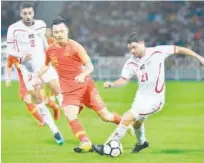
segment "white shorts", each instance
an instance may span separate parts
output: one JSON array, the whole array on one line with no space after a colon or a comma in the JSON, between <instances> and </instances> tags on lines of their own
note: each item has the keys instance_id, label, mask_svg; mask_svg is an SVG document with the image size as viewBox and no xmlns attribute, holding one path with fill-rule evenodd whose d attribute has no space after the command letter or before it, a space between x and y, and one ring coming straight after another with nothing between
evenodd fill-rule
<instances>
[{"instance_id":1,"label":"white shorts","mask_svg":"<svg viewBox=\"0 0 204 163\"><path fill-rule=\"evenodd\" d=\"M21 69L24 82L27 90L30 91L30 90L34 90L34 81L33 79L35 78L35 74L30 72L24 67L22 65ZM58 79L58 78L57 74L55 70L51 65L50 68L48 70L42 77L43 82L46 83L47 83L52 80L55 79L59 80ZM42 84L42 81L40 80L39 79L39 84Z\"/></svg>"},{"instance_id":2,"label":"white shorts","mask_svg":"<svg viewBox=\"0 0 204 163\"><path fill-rule=\"evenodd\" d=\"M56 70L51 66L50 65L48 71L44 74L42 75L42 79L44 83L48 83L50 81L54 79L59 80L58 77Z\"/></svg>"},{"instance_id":3,"label":"white shorts","mask_svg":"<svg viewBox=\"0 0 204 163\"><path fill-rule=\"evenodd\" d=\"M25 86L28 91L34 90L34 84L35 74L30 72L25 68L23 67L21 67L21 70L23 79ZM40 79L39 82L40 85L42 83Z\"/></svg>"},{"instance_id":4,"label":"white shorts","mask_svg":"<svg viewBox=\"0 0 204 163\"><path fill-rule=\"evenodd\" d=\"M136 95L136 96L130 110L134 116L135 119L138 120L143 120L147 118L148 116L161 110L165 102L164 98L157 98L145 96L140 95Z\"/></svg>"}]
</instances>

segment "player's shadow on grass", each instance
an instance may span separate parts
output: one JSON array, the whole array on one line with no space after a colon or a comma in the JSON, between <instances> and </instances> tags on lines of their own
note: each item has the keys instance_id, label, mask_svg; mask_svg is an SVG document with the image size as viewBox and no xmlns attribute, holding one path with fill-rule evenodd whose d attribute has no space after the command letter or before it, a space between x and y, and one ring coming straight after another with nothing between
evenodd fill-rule
<instances>
[{"instance_id":1,"label":"player's shadow on grass","mask_svg":"<svg viewBox=\"0 0 204 163\"><path fill-rule=\"evenodd\" d=\"M152 152L154 153L161 154L161 153L166 154L177 154L192 153L201 153L202 152L203 154L204 150L204 149L166 149L162 150L158 150Z\"/></svg>"}]
</instances>

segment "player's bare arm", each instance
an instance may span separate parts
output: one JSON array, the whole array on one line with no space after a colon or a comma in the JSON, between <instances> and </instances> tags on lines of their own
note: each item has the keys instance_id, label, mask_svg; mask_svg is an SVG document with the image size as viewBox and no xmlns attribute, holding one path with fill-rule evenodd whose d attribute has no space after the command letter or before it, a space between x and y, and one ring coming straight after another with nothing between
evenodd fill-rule
<instances>
[{"instance_id":1,"label":"player's bare arm","mask_svg":"<svg viewBox=\"0 0 204 163\"><path fill-rule=\"evenodd\" d=\"M204 58L203 57L199 55L195 52L187 48L183 47L176 46L175 48L176 48L175 52L176 50L176 54L182 54L194 57L197 58L204 66Z\"/></svg>"},{"instance_id":2,"label":"player's bare arm","mask_svg":"<svg viewBox=\"0 0 204 163\"><path fill-rule=\"evenodd\" d=\"M125 78L122 77L117 80L113 82L108 81L104 83L104 87L107 88L111 88L120 87L125 85L129 83L129 80Z\"/></svg>"},{"instance_id":3,"label":"player's bare arm","mask_svg":"<svg viewBox=\"0 0 204 163\"><path fill-rule=\"evenodd\" d=\"M86 62L84 66L85 66L85 68L83 72L77 76L75 77L75 81L79 83L83 83L84 82L86 77L90 75L93 71L94 69L93 65L91 61L87 61L89 62Z\"/></svg>"}]
</instances>

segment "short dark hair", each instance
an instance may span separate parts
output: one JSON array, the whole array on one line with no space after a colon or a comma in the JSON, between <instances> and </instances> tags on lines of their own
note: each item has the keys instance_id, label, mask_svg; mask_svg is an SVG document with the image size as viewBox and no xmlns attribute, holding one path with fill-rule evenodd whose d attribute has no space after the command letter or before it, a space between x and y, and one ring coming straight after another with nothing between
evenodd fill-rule
<instances>
[{"instance_id":1,"label":"short dark hair","mask_svg":"<svg viewBox=\"0 0 204 163\"><path fill-rule=\"evenodd\" d=\"M64 23L67 28L68 26L66 20L60 17L57 18L52 21L51 27L52 29L53 25L57 25L63 23Z\"/></svg>"},{"instance_id":2,"label":"short dark hair","mask_svg":"<svg viewBox=\"0 0 204 163\"><path fill-rule=\"evenodd\" d=\"M131 44L133 42L144 41L144 38L140 35L137 34L139 33L133 32L132 33L131 32L127 38L127 44Z\"/></svg>"},{"instance_id":3,"label":"short dark hair","mask_svg":"<svg viewBox=\"0 0 204 163\"><path fill-rule=\"evenodd\" d=\"M20 6L20 10L24 9L25 8L33 8L33 11L35 7L35 3L33 2L22 2Z\"/></svg>"}]
</instances>

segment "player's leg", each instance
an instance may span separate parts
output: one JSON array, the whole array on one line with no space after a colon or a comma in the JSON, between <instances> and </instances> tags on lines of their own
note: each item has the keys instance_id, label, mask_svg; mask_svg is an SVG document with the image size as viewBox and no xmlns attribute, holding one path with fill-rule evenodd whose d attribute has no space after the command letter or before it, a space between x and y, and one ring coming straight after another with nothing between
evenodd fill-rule
<instances>
[{"instance_id":1,"label":"player's leg","mask_svg":"<svg viewBox=\"0 0 204 163\"><path fill-rule=\"evenodd\" d=\"M25 83L24 83L22 74L20 74L19 77L19 93L21 98L25 103L28 111L32 114L34 118L38 120L40 123L39 125L40 127L44 125L44 121L42 116L39 113L37 106L33 103L32 98L32 96L31 96L26 88Z\"/></svg>"},{"instance_id":2,"label":"player's leg","mask_svg":"<svg viewBox=\"0 0 204 163\"><path fill-rule=\"evenodd\" d=\"M87 89L84 95L83 102L83 104L89 108L90 108L96 112L99 117L103 120L107 122L112 122L118 124L120 123L121 119L121 118L117 113L113 113L111 112L106 108L104 103L100 95L95 86L94 82L91 79L88 84Z\"/></svg>"},{"instance_id":3,"label":"player's leg","mask_svg":"<svg viewBox=\"0 0 204 163\"><path fill-rule=\"evenodd\" d=\"M56 98L60 106L62 105L62 102L63 98L62 100L61 90L60 88L58 76L55 70L51 65L48 70L42 77L42 78L45 84L46 83L47 83L53 94ZM50 97L53 98L55 97Z\"/></svg>"},{"instance_id":4,"label":"player's leg","mask_svg":"<svg viewBox=\"0 0 204 163\"><path fill-rule=\"evenodd\" d=\"M58 144L62 144L64 141L57 127L54 122L50 113L44 102L43 96L44 98L43 90L43 86L40 80L37 85L34 86L35 78L35 74L28 72L26 69L22 68L22 75L24 83L26 87L26 88L32 96L36 103L37 108L39 108L39 112L43 118L44 121L48 126L54 135L54 137L56 141Z\"/></svg>"},{"instance_id":5,"label":"player's leg","mask_svg":"<svg viewBox=\"0 0 204 163\"><path fill-rule=\"evenodd\" d=\"M146 98L135 97L135 99L130 110L126 112L123 116L121 121L119 125L116 129L111 135L105 143L105 144L111 140L116 140L120 141L125 135L126 134L128 125L132 124L136 121L144 120L143 119L147 116L145 115L140 115L140 111L143 110L148 110L150 105L145 101L149 101L147 100L143 100ZM93 145L94 150L98 153L101 154L103 154L103 145Z\"/></svg>"},{"instance_id":6,"label":"player's leg","mask_svg":"<svg viewBox=\"0 0 204 163\"><path fill-rule=\"evenodd\" d=\"M132 151L134 153L140 152L142 149L149 147L149 144L146 138L145 133L145 129L144 122L142 121L135 121L134 125L133 126L135 131L136 139L137 137L137 142L135 146Z\"/></svg>"},{"instance_id":7,"label":"player's leg","mask_svg":"<svg viewBox=\"0 0 204 163\"><path fill-rule=\"evenodd\" d=\"M90 152L92 150L91 143L85 130L78 118L78 114L80 109L80 107L75 105L67 105L63 107L64 111L64 113L69 122L69 125L72 130L73 134L78 138L80 142L80 146L74 148L74 151L78 153L85 152Z\"/></svg>"},{"instance_id":8,"label":"player's leg","mask_svg":"<svg viewBox=\"0 0 204 163\"><path fill-rule=\"evenodd\" d=\"M54 99L53 95L54 96L55 96L57 100L61 107L62 103L62 97L60 88L59 83L57 79L52 79L54 80L50 80L48 83L48 85L52 92L52 94L51 98Z\"/></svg>"},{"instance_id":9,"label":"player's leg","mask_svg":"<svg viewBox=\"0 0 204 163\"><path fill-rule=\"evenodd\" d=\"M53 109L54 113L54 119L57 120L60 118L60 109L58 105L52 100L48 97L47 96L43 97L45 98L45 104L52 109Z\"/></svg>"},{"instance_id":10,"label":"player's leg","mask_svg":"<svg viewBox=\"0 0 204 163\"><path fill-rule=\"evenodd\" d=\"M39 114L37 106L32 102L32 98L30 94L28 93L26 93L23 97L23 101L24 101L28 110L33 116L33 117L39 121L41 123L38 125L43 126L45 122L44 123L43 117Z\"/></svg>"},{"instance_id":11,"label":"player's leg","mask_svg":"<svg viewBox=\"0 0 204 163\"><path fill-rule=\"evenodd\" d=\"M128 111L123 115L120 123L116 129L110 136L105 143L105 144L109 142L111 140L115 140L120 141L125 135L128 129L128 126L132 124L135 120L134 116L130 110ZM104 145L92 145L93 148L95 152L100 154L101 155L105 154L104 153L103 151Z\"/></svg>"},{"instance_id":12,"label":"player's leg","mask_svg":"<svg viewBox=\"0 0 204 163\"><path fill-rule=\"evenodd\" d=\"M61 134L53 119L51 114L50 113L44 102L43 96L44 98L43 89L35 89L35 91L31 91L33 95L36 102L37 106L39 109L40 113L43 117L45 122L48 126L53 134L55 139L57 143L58 144L62 145L64 141L62 136L61 135Z\"/></svg>"},{"instance_id":13,"label":"player's leg","mask_svg":"<svg viewBox=\"0 0 204 163\"><path fill-rule=\"evenodd\" d=\"M148 117L148 116L161 110L164 104L164 100L160 99L155 99L151 97L141 97L139 95L139 101L136 101L134 107L138 109L132 109L133 112L135 112L135 117L139 120L135 121L134 126L136 138L137 138L137 142L132 151L134 153L140 152L142 150L148 147L149 147L149 143L146 138L145 133L144 119ZM145 102L144 98L145 98L147 102ZM143 98L143 100L141 99Z\"/></svg>"}]
</instances>

